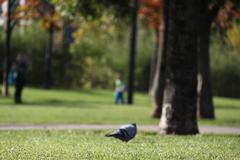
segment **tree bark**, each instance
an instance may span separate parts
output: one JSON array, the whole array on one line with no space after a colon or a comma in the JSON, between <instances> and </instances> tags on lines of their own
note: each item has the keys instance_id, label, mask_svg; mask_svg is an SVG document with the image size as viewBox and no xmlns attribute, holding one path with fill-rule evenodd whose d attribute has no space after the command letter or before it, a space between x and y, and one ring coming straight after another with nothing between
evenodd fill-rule
<instances>
[{"instance_id":1,"label":"tree bark","mask_svg":"<svg viewBox=\"0 0 240 160\"><path fill-rule=\"evenodd\" d=\"M163 107L162 114L159 126L160 128L160 134L195 134L199 132L197 122L197 105L196 107L197 101L197 35L198 9L200 0L169 0L164 2L164 10L167 10L168 14L166 15L169 20L165 21L165 28L168 27L168 31L164 33L167 37L166 42L166 82L165 86L164 93Z\"/></svg>"},{"instance_id":2,"label":"tree bark","mask_svg":"<svg viewBox=\"0 0 240 160\"><path fill-rule=\"evenodd\" d=\"M202 3L201 6L200 19L198 37L198 99L197 103L198 109L198 113L200 118L214 119L214 111L213 100L211 82L210 60L209 54L210 36L210 29L212 20L211 19L209 15L208 7L208 3Z\"/></svg>"},{"instance_id":3,"label":"tree bark","mask_svg":"<svg viewBox=\"0 0 240 160\"><path fill-rule=\"evenodd\" d=\"M130 48L129 60L128 71L128 96L127 103L129 104L133 104L133 97L134 87L135 63L136 52L137 30L137 18L138 4L138 0L133 0L132 17L132 26L131 31Z\"/></svg>"},{"instance_id":4,"label":"tree bark","mask_svg":"<svg viewBox=\"0 0 240 160\"><path fill-rule=\"evenodd\" d=\"M152 102L153 110L151 114L151 117L154 118L159 118L161 117L162 109L163 98L163 94L165 83L165 67L166 55L164 51L163 53L163 48L164 40L163 42L164 32L159 32L160 36L160 40L158 45L158 52L156 58L157 59L156 62L155 71L152 87L150 91L150 95L152 99Z\"/></svg>"},{"instance_id":5,"label":"tree bark","mask_svg":"<svg viewBox=\"0 0 240 160\"><path fill-rule=\"evenodd\" d=\"M5 48L3 64L3 81L2 94L3 96L7 96L9 95L9 91L8 76L9 71L10 67L10 56L11 40L11 31L12 33L11 24L11 5L12 5L11 1L8 1L8 2L7 19L5 35Z\"/></svg>"},{"instance_id":6,"label":"tree bark","mask_svg":"<svg viewBox=\"0 0 240 160\"><path fill-rule=\"evenodd\" d=\"M48 39L46 52L45 57L45 75L44 88L48 89L51 88L52 84L52 59L53 47L54 33L54 29L53 25L49 28L48 33L48 37L49 35Z\"/></svg>"}]
</instances>

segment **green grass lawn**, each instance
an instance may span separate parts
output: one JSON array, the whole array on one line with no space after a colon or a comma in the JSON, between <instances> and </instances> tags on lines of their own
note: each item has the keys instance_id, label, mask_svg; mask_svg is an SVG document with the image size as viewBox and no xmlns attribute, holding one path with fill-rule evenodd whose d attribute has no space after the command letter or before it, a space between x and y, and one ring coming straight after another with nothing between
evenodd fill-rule
<instances>
[{"instance_id":1,"label":"green grass lawn","mask_svg":"<svg viewBox=\"0 0 240 160\"><path fill-rule=\"evenodd\" d=\"M150 99L147 94L136 94L135 99L135 103L133 106L123 105L113 105L113 94L111 91L99 90L46 90L30 88L25 88L23 96L24 104L20 105L14 105L12 98L8 98L0 97L0 124L44 124L48 123L53 124L61 123L68 124L118 124L134 122L141 124L158 124L159 120L150 118L149 115L151 111ZM234 99L220 98L216 97L214 101L216 108L216 120L212 121L208 120L201 120L199 121L201 125L235 126L240 127L240 99ZM13 93L12 88L10 93Z\"/></svg>"},{"instance_id":2,"label":"green grass lawn","mask_svg":"<svg viewBox=\"0 0 240 160\"><path fill-rule=\"evenodd\" d=\"M225 160L240 160L240 140L239 136L229 135L208 135L186 136L159 136L158 134L146 132L140 132L135 139L127 143L122 142L116 139L105 138L104 134L110 131L73 131L69 130L67 131L0 131L0 159L6 160L11 159L54 159L58 160L65 159L69 160L74 159L87 159L91 160L96 159L114 159L118 160L125 159L131 160L132 159L139 159L152 160L167 159L208 160L214 159Z\"/></svg>"}]
</instances>

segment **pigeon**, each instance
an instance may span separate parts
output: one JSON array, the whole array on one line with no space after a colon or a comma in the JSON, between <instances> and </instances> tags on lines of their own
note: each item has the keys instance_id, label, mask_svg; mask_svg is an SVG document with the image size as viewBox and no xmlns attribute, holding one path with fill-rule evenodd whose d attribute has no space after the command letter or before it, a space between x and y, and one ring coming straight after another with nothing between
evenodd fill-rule
<instances>
[{"instance_id":1,"label":"pigeon","mask_svg":"<svg viewBox=\"0 0 240 160\"><path fill-rule=\"evenodd\" d=\"M106 134L105 137L113 137L121 140L125 142L127 142L135 137L137 133L137 127L135 123L131 124L125 125L122 126L118 129L109 134Z\"/></svg>"}]
</instances>

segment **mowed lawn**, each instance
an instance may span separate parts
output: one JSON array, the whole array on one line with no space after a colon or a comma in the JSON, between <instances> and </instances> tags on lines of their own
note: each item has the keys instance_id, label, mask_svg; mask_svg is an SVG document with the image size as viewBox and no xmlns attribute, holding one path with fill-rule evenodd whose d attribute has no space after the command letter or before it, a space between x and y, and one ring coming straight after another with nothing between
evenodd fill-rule
<instances>
[{"instance_id":1,"label":"mowed lawn","mask_svg":"<svg viewBox=\"0 0 240 160\"><path fill-rule=\"evenodd\" d=\"M83 159L87 159L91 160L96 159L115 160L157 160L164 159L175 160L179 159L196 160L209 160L213 159L226 160L240 160L240 140L239 136L229 135L207 135L185 136L161 136L156 133L146 132L140 132L133 140L128 143L122 142L116 139L106 138L103 136L110 130L96 131L73 131L69 130L61 131L48 131L0 131L0 159L6 160L15 159L54 159L58 160L65 159L69 160L74 159L78 160Z\"/></svg>"},{"instance_id":2,"label":"mowed lawn","mask_svg":"<svg viewBox=\"0 0 240 160\"><path fill-rule=\"evenodd\" d=\"M152 109L150 99L148 95L139 93L135 95L135 104L131 106L125 105L117 105L113 104L113 94L111 91L99 90L61 90L59 89L47 90L31 88L25 88L23 95L24 104L18 105L14 105L12 98L8 98L0 97L0 124L121 124L134 122L138 124L159 124L159 119L151 119L149 116ZM215 97L214 101L216 108L216 120L199 120L200 125L231 126L240 127L240 99L232 99ZM11 95L13 95L13 88L11 88Z\"/></svg>"}]
</instances>

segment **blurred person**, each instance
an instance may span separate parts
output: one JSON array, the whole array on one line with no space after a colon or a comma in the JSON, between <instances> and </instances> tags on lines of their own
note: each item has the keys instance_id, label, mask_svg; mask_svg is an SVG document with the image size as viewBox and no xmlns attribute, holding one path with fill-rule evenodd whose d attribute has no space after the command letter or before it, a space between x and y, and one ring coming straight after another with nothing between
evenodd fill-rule
<instances>
[{"instance_id":1,"label":"blurred person","mask_svg":"<svg viewBox=\"0 0 240 160\"><path fill-rule=\"evenodd\" d=\"M16 63L14 62L11 66L8 76L8 84L11 85L15 85L16 81L17 74L16 69Z\"/></svg>"},{"instance_id":2,"label":"blurred person","mask_svg":"<svg viewBox=\"0 0 240 160\"><path fill-rule=\"evenodd\" d=\"M122 83L121 75L119 74L116 75L115 86L115 94L114 92L115 102L114 100L115 104L121 103L122 104L124 104L124 96L125 86L123 82Z\"/></svg>"},{"instance_id":3,"label":"blurred person","mask_svg":"<svg viewBox=\"0 0 240 160\"><path fill-rule=\"evenodd\" d=\"M27 59L26 55L25 55L21 53L17 55L16 60L16 75L15 90L15 94L14 99L16 104L22 103L22 92L24 87L26 83L27 66Z\"/></svg>"}]
</instances>

